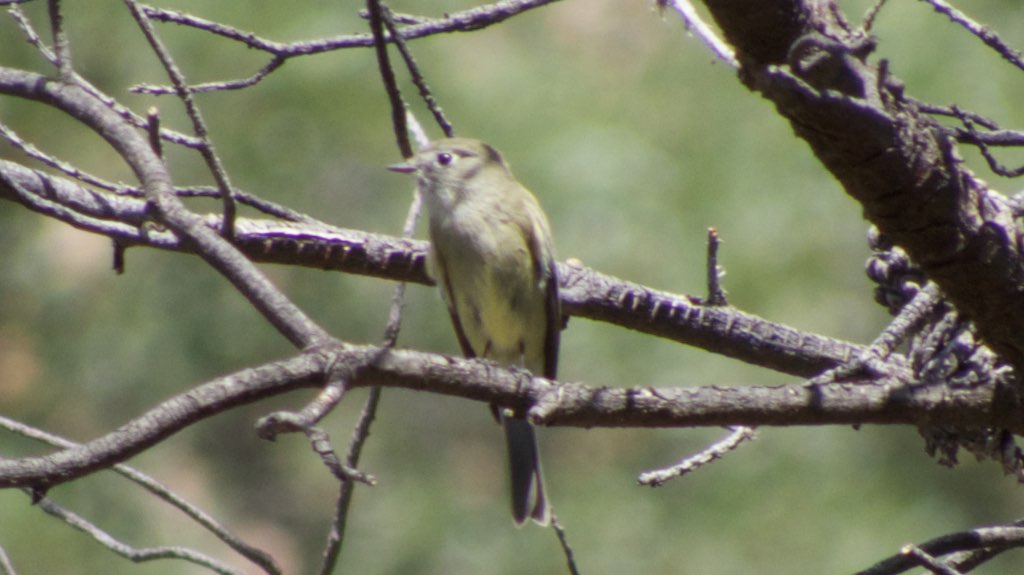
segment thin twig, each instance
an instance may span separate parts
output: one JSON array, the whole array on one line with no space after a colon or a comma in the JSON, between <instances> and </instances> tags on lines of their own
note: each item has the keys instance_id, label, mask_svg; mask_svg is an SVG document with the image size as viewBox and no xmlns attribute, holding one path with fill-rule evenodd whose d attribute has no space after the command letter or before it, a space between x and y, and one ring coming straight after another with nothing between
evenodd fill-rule
<instances>
[{"instance_id":1,"label":"thin twig","mask_svg":"<svg viewBox=\"0 0 1024 575\"><path fill-rule=\"evenodd\" d=\"M282 571L271 555L242 541L212 517L202 510L175 493L167 487L150 476L122 463L111 466L113 471L133 482L153 495L178 509L238 553L260 567L269 575L281 575ZM0 415L0 427L19 435L66 449L80 445L59 436L24 424Z\"/></svg>"},{"instance_id":2,"label":"thin twig","mask_svg":"<svg viewBox=\"0 0 1024 575\"><path fill-rule=\"evenodd\" d=\"M192 87L192 92L196 93L239 88L253 85L281 66L286 59L342 49L373 47L375 42L372 34L345 35L326 39L285 43L266 40L253 33L181 12L145 5L143 9L148 17L154 20L187 26L226 38L272 55L271 61L259 72L245 79L201 84ZM494 3L448 14L441 18L427 18L404 16L401 21L416 22L400 30L400 36L407 40L445 33L475 31L498 23L529 10L553 3L559 0L502 0ZM133 90L153 94L175 94L174 88L144 85L134 87Z\"/></svg>"},{"instance_id":3,"label":"thin twig","mask_svg":"<svg viewBox=\"0 0 1024 575\"><path fill-rule=\"evenodd\" d=\"M124 187L104 180L81 170L72 164L60 160L43 152L30 143L24 140L13 130L5 124L0 123L0 136L13 146L28 156L79 181L106 190L114 192Z\"/></svg>"},{"instance_id":4,"label":"thin twig","mask_svg":"<svg viewBox=\"0 0 1024 575\"><path fill-rule=\"evenodd\" d=\"M707 235L707 248L706 269L707 291L707 304L713 306L723 306L728 305L726 293L722 287L720 281L723 273L718 263L718 251L720 243L720 239L717 230L713 228L708 228Z\"/></svg>"},{"instance_id":5,"label":"thin twig","mask_svg":"<svg viewBox=\"0 0 1024 575\"><path fill-rule=\"evenodd\" d=\"M63 28L63 15L60 8L60 0L48 0L48 10L51 28L53 50L55 54L61 80L65 82L69 82L73 81L74 74L72 64L70 46L68 39Z\"/></svg>"},{"instance_id":6,"label":"thin twig","mask_svg":"<svg viewBox=\"0 0 1024 575\"><path fill-rule=\"evenodd\" d=\"M4 548L0 545L0 575L18 575Z\"/></svg>"},{"instance_id":7,"label":"thin twig","mask_svg":"<svg viewBox=\"0 0 1024 575\"><path fill-rule=\"evenodd\" d=\"M329 382L323 387L314 400L309 402L300 411L277 411L259 419L256 425L257 434L264 440L274 441L279 434L302 432L308 434L340 401L344 395L345 389L345 378L351 375L332 374ZM362 474L345 472L345 477L354 477Z\"/></svg>"},{"instance_id":8,"label":"thin twig","mask_svg":"<svg viewBox=\"0 0 1024 575\"><path fill-rule=\"evenodd\" d=\"M155 107L151 107L147 112L147 130L151 147L158 157L163 157L162 141L160 137L160 126L161 122L159 109Z\"/></svg>"},{"instance_id":9,"label":"thin twig","mask_svg":"<svg viewBox=\"0 0 1024 575\"><path fill-rule=\"evenodd\" d=\"M125 0L133 16L170 78L178 96L185 106L187 114L192 123L195 134L203 143L199 150L216 181L221 194L223 206L223 216L221 234L225 239L231 240L234 236L236 208L232 186L228 175L209 137L207 127L183 74L177 66L169 52L157 35L149 19L135 0Z\"/></svg>"},{"instance_id":10,"label":"thin twig","mask_svg":"<svg viewBox=\"0 0 1024 575\"><path fill-rule=\"evenodd\" d=\"M557 536L567 562L567 567L571 575L581 575L575 560L575 554L568 540L565 528L562 526L554 512L552 510L550 518L550 524Z\"/></svg>"},{"instance_id":11,"label":"thin twig","mask_svg":"<svg viewBox=\"0 0 1024 575\"><path fill-rule=\"evenodd\" d=\"M254 86L282 66L287 60L286 56L274 55L269 62L249 77L233 80L203 83L191 86L192 93L198 93L237 90ZM134 93L157 95L171 95L175 93L173 87L145 84L137 84L128 90Z\"/></svg>"},{"instance_id":12,"label":"thin twig","mask_svg":"<svg viewBox=\"0 0 1024 575\"><path fill-rule=\"evenodd\" d=\"M1024 55L1010 47L994 32L987 27L975 22L965 14L943 0L922 0L932 6L935 11L945 15L953 22L961 26L977 37L984 43L995 51L1004 59L1013 65L1024 70Z\"/></svg>"},{"instance_id":13,"label":"thin twig","mask_svg":"<svg viewBox=\"0 0 1024 575\"><path fill-rule=\"evenodd\" d=\"M688 31L693 32L718 59L735 69L739 69L739 62L736 58L734 50L711 29L701 18L692 4L689 0L665 0L681 17Z\"/></svg>"},{"instance_id":14,"label":"thin twig","mask_svg":"<svg viewBox=\"0 0 1024 575\"><path fill-rule=\"evenodd\" d=\"M728 435L695 454L684 459L670 467L648 471L639 475L637 481L642 485L654 487L660 486L672 479L680 477L723 457L727 453L736 449L745 442L757 438L754 428L743 426L731 427Z\"/></svg>"},{"instance_id":15,"label":"thin twig","mask_svg":"<svg viewBox=\"0 0 1024 575\"><path fill-rule=\"evenodd\" d=\"M376 484L376 479L371 475L364 473L340 460L331 445L329 435L316 425L337 406L345 394L347 381L353 376L352 372L344 369L334 370L333 365L326 370L328 380L314 400L306 404L303 409L296 412L280 410L261 418L256 425L257 434L263 439L274 441L278 434L300 432L304 433L310 441L313 450L336 478L343 482L359 482L371 486Z\"/></svg>"},{"instance_id":16,"label":"thin twig","mask_svg":"<svg viewBox=\"0 0 1024 575\"><path fill-rule=\"evenodd\" d=\"M982 145L990 147L1020 147L1024 146L1024 132L1013 130L995 130L987 132L978 132L973 130L963 129L956 129L955 136L958 142L962 143Z\"/></svg>"},{"instance_id":17,"label":"thin twig","mask_svg":"<svg viewBox=\"0 0 1024 575\"><path fill-rule=\"evenodd\" d=\"M146 119L140 116L114 99L101 91L77 73L73 73L73 82L134 126L140 128L146 128ZM17 4L12 4L8 10L8 12L25 35L28 42L37 49L42 56L54 66L58 66L58 60L53 51L43 44L27 17ZM161 132L161 137L166 140L186 147L196 149L203 144L197 138L164 128Z\"/></svg>"},{"instance_id":18,"label":"thin twig","mask_svg":"<svg viewBox=\"0 0 1024 575\"><path fill-rule=\"evenodd\" d=\"M329 227L329 225L313 217L272 201L264 199L239 189L235 189L234 193L236 201L240 204L253 208L263 213L286 221L312 224L319 227ZM174 194L180 198L220 198L220 192L216 187L208 186L184 186L174 188ZM119 187L114 191L120 195L138 198L145 198L145 193L139 187Z\"/></svg>"},{"instance_id":19,"label":"thin twig","mask_svg":"<svg viewBox=\"0 0 1024 575\"><path fill-rule=\"evenodd\" d=\"M966 117L975 123L983 126L988 129L993 130L998 129L999 125L993 120L982 115L966 111L956 106L948 106L938 105L907 97L907 100L913 103L920 111L930 114L950 117L959 119Z\"/></svg>"},{"instance_id":20,"label":"thin twig","mask_svg":"<svg viewBox=\"0 0 1024 575\"><path fill-rule=\"evenodd\" d=\"M445 115L439 104L433 96L432 92L426 82L405 39L401 35L397 27L390 8L384 7L382 14L388 32L398 48L404 60L411 77L427 107L444 133L446 137L453 137L455 133L454 128Z\"/></svg>"},{"instance_id":21,"label":"thin twig","mask_svg":"<svg viewBox=\"0 0 1024 575\"><path fill-rule=\"evenodd\" d=\"M333 573L343 545L345 532L347 525L347 518L355 488L355 483L351 481L341 482L334 516L322 554L320 567L317 572L320 575L328 575ZM360 418L353 431L345 464L352 468L357 468L363 447L369 436L370 428L375 418L381 397L382 387L372 387L361 412Z\"/></svg>"},{"instance_id":22,"label":"thin twig","mask_svg":"<svg viewBox=\"0 0 1024 575\"><path fill-rule=\"evenodd\" d=\"M22 2L2 2L0 5L9 5L8 13L14 20L16 24L25 36L27 41L32 46L53 66L59 67L59 62L55 53L48 47L44 45L39 35L19 5Z\"/></svg>"},{"instance_id":23,"label":"thin twig","mask_svg":"<svg viewBox=\"0 0 1024 575\"><path fill-rule=\"evenodd\" d=\"M912 558L924 567L936 575L962 575L959 571L949 566L942 563L934 557L913 544L908 544L901 549L901 553Z\"/></svg>"},{"instance_id":24,"label":"thin twig","mask_svg":"<svg viewBox=\"0 0 1024 575\"><path fill-rule=\"evenodd\" d=\"M965 127L954 129L953 134L957 142L981 146L996 147L1019 147L1024 146L1024 131L1002 129L997 122L984 116L963 109L956 105L948 106L936 105L907 97L922 111L929 114L954 118L960 121ZM997 162L986 157L992 170L1001 174L1008 169L1000 167ZM978 131L975 125L981 126L989 131L983 132Z\"/></svg>"},{"instance_id":25,"label":"thin twig","mask_svg":"<svg viewBox=\"0 0 1024 575\"><path fill-rule=\"evenodd\" d=\"M137 563L161 559L177 559L189 562L223 575L243 575L242 573L200 552L182 547L170 546L135 548L119 540L79 515L66 509L49 499L44 498L34 502L38 507L48 514L89 535L103 546L119 555ZM25 492L32 496L32 491L26 488Z\"/></svg>"},{"instance_id":26,"label":"thin twig","mask_svg":"<svg viewBox=\"0 0 1024 575\"><path fill-rule=\"evenodd\" d=\"M23 139L7 125L0 123L0 137L30 157L74 179L98 188L120 195L140 198L145 196L144 191L135 186L109 182L83 171L71 164L49 155ZM277 203L264 199L242 190L236 189L234 193L236 201L240 204L251 207L263 213L288 221L326 225L321 221ZM220 198L220 193L217 188L208 186L175 187L174 192L179 197L197 197ZM149 119L146 126L151 146L155 151L162 148L154 139L153 119ZM161 135L160 142L168 139L162 136L167 130L157 127Z\"/></svg>"},{"instance_id":27,"label":"thin twig","mask_svg":"<svg viewBox=\"0 0 1024 575\"><path fill-rule=\"evenodd\" d=\"M968 115L963 113L957 106L952 106L952 111L964 126L968 142L976 145L992 171L999 175L1010 178L1014 178L1024 175L1024 166L1013 169L1008 168L999 163L989 149L988 144L975 129L973 120Z\"/></svg>"},{"instance_id":28,"label":"thin twig","mask_svg":"<svg viewBox=\"0 0 1024 575\"><path fill-rule=\"evenodd\" d=\"M999 526L995 527L985 527L941 536L915 546L932 557L936 557L959 551L984 549L997 553L1024 546L1024 528L1015 526ZM857 573L856 575L893 575L911 569L919 564L916 558L906 554L901 552Z\"/></svg>"},{"instance_id":29,"label":"thin twig","mask_svg":"<svg viewBox=\"0 0 1024 575\"><path fill-rule=\"evenodd\" d=\"M376 485L376 479L371 475L362 472L347 463L340 460L331 445L329 435L321 429L313 427L306 427L305 432L315 453L319 455L324 463L331 471L334 476L343 482L350 483L358 482L370 486Z\"/></svg>"},{"instance_id":30,"label":"thin twig","mask_svg":"<svg viewBox=\"0 0 1024 575\"><path fill-rule=\"evenodd\" d=\"M872 342L862 355L868 354L880 358L886 358L928 319L930 315L941 302L941 295L937 284L929 281L900 311L899 313L890 323Z\"/></svg>"},{"instance_id":31,"label":"thin twig","mask_svg":"<svg viewBox=\"0 0 1024 575\"><path fill-rule=\"evenodd\" d=\"M876 19L887 0L877 0L866 12L863 20L862 27L865 34L870 33L873 28Z\"/></svg>"},{"instance_id":32,"label":"thin twig","mask_svg":"<svg viewBox=\"0 0 1024 575\"><path fill-rule=\"evenodd\" d=\"M404 304L405 293L407 282L399 282L393 294L389 311L389 316L382 343L385 348L392 348L397 342L402 320L401 315ZM422 197L417 191L413 196L402 229L402 238L412 238L415 233L416 226L422 212Z\"/></svg>"},{"instance_id":33,"label":"thin twig","mask_svg":"<svg viewBox=\"0 0 1024 575\"><path fill-rule=\"evenodd\" d=\"M370 14L370 25L374 39L374 46L377 59L379 73L389 100L391 112L392 127L402 158L410 158L413 154L412 148L409 142L406 124L406 106L402 98L389 57L384 32L383 13L387 8L381 4L380 0L367 0L367 8Z\"/></svg>"},{"instance_id":34,"label":"thin twig","mask_svg":"<svg viewBox=\"0 0 1024 575\"><path fill-rule=\"evenodd\" d=\"M334 517L321 556L320 575L327 575L333 572L342 549L348 515L356 486L354 481L343 481L340 486ZM361 411L360 418L353 431L344 465L352 469L357 469L362 450L368 438L382 395L382 387L372 387ZM384 333L382 349L389 350L396 344L400 330L407 283L403 281L397 284L393 293L387 324ZM412 238L422 209L422 198L416 193L409 208L402 230L402 237ZM403 127L420 127L414 117L403 107ZM407 134L403 140L411 153ZM370 0L368 4L372 14L374 2ZM400 150L402 140L398 139Z\"/></svg>"},{"instance_id":35,"label":"thin twig","mask_svg":"<svg viewBox=\"0 0 1024 575\"><path fill-rule=\"evenodd\" d=\"M903 363L907 359L902 355L894 354L895 349L900 345L927 320L935 309L942 301L938 286L930 281L926 286L915 294L912 300L905 305L885 329L874 339L870 345L849 361L834 367L809 380L813 384L824 384L846 379L863 372L876 376L883 375L903 368Z\"/></svg>"},{"instance_id":36,"label":"thin twig","mask_svg":"<svg viewBox=\"0 0 1024 575\"><path fill-rule=\"evenodd\" d=\"M430 141L422 125L411 111L407 110L406 115L407 125L413 139L420 148L427 146Z\"/></svg>"}]
</instances>

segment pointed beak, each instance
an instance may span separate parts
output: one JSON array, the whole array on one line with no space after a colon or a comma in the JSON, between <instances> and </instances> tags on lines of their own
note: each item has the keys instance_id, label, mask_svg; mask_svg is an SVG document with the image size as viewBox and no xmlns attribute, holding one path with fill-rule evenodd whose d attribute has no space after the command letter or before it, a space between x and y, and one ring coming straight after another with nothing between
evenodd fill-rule
<instances>
[{"instance_id":1,"label":"pointed beak","mask_svg":"<svg viewBox=\"0 0 1024 575\"><path fill-rule=\"evenodd\" d=\"M394 172L403 173L412 173L416 171L416 169L414 165L408 162L403 162L387 166L387 169Z\"/></svg>"}]
</instances>

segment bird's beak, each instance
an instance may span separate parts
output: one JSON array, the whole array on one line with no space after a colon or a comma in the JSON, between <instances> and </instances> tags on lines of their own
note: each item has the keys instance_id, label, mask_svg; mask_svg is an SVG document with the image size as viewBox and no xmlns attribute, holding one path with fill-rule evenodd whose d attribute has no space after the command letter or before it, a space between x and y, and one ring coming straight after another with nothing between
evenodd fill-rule
<instances>
[{"instance_id":1,"label":"bird's beak","mask_svg":"<svg viewBox=\"0 0 1024 575\"><path fill-rule=\"evenodd\" d=\"M403 173L412 173L416 171L415 166L408 162L403 162L388 166L387 169L394 172Z\"/></svg>"}]
</instances>

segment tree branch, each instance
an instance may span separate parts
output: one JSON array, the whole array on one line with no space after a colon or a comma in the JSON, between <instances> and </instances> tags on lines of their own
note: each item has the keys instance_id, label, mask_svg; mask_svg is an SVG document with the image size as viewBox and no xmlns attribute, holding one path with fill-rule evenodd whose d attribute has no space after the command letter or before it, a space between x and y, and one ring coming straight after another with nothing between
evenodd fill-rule
<instances>
[{"instance_id":1,"label":"tree branch","mask_svg":"<svg viewBox=\"0 0 1024 575\"><path fill-rule=\"evenodd\" d=\"M0 92L41 102L57 108L75 118L104 138L121 156L139 179L154 209L153 215L164 223L196 253L222 274L284 335L296 346L303 347L328 341L330 336L284 296L254 265L220 237L200 218L190 212L174 194L170 178L161 159L152 150L146 138L131 125L83 88L51 80L41 75L0 66Z\"/></svg>"},{"instance_id":2,"label":"tree branch","mask_svg":"<svg viewBox=\"0 0 1024 575\"><path fill-rule=\"evenodd\" d=\"M940 556L958 551L983 549L1006 550L1024 546L1024 527L1016 526L1000 526L996 527L981 528L945 535L916 546L932 556ZM855 575L890 575L916 568L919 564L915 558L903 553L899 553L865 570L859 572Z\"/></svg>"},{"instance_id":3,"label":"tree branch","mask_svg":"<svg viewBox=\"0 0 1024 575\"><path fill-rule=\"evenodd\" d=\"M254 75L240 80L202 84L190 87L193 93L244 88L254 85L281 66L289 58L351 48L373 47L374 43L373 35L364 33L317 40L286 43L263 39L252 33L178 11L150 6L143 6L144 14L153 20L187 26L242 43L249 48L260 50L272 55L270 62ZM494 3L444 15L440 18L406 17L401 20L408 25L400 30L401 37L408 40L446 33L475 31L498 23L529 10L553 3L559 0L501 0ZM134 91L158 95L175 94L173 87L144 85L136 87ZM387 40L393 42L389 34Z\"/></svg>"},{"instance_id":4,"label":"tree branch","mask_svg":"<svg viewBox=\"0 0 1024 575\"><path fill-rule=\"evenodd\" d=\"M235 406L305 387L319 387L336 372L349 375L348 388L367 386L394 387L450 395L529 412L534 423L553 426L585 427L620 427L775 426L842 424L941 424L1002 427L1018 434L1024 432L1021 399L1012 388L995 385L951 389L943 385L915 385L906 371L829 384L795 384L772 387L647 387L613 388L554 382L483 360L471 360L407 350L390 350L380 346L323 346L293 358L219 378L171 398L114 431L93 441L44 456L0 460L0 487L30 487L40 494L50 487L118 463L198 421Z\"/></svg>"},{"instance_id":5,"label":"tree branch","mask_svg":"<svg viewBox=\"0 0 1024 575\"><path fill-rule=\"evenodd\" d=\"M903 95L902 85L889 75L884 62L866 62L873 45L869 39L838 20L839 10L832 1L814 2L803 0L704 0L720 27L737 51L743 82L770 100L849 193L863 205L865 216L907 252L961 312L975 323L986 342L1018 371L1024 370L1024 306L1020 305L1020 295L1024 289L1024 238L1008 202L965 169L947 132Z\"/></svg>"},{"instance_id":6,"label":"tree branch","mask_svg":"<svg viewBox=\"0 0 1024 575\"><path fill-rule=\"evenodd\" d=\"M282 575L282 570L270 554L243 541L206 512L191 503L148 475L125 464L115 464L112 470L168 504L176 508L212 534L229 547L258 566L268 575ZM77 444L61 437L24 424L9 418L0 416L0 427L10 432L46 443L52 446L66 448L75 447Z\"/></svg>"},{"instance_id":7,"label":"tree branch","mask_svg":"<svg viewBox=\"0 0 1024 575\"><path fill-rule=\"evenodd\" d=\"M699 298L662 292L612 277L579 265L559 264L563 311L572 315L609 323L712 351L732 358L798 376L811 376L850 360L863 352L863 346L804 332L730 307L703 305ZM235 244L250 260L336 270L398 281L434 285L425 268L428 246L427 242L330 227L323 225L237 218ZM100 193L63 178L28 169L13 162L0 160L0 199L8 199L75 226L109 236L123 246L144 246L184 252L194 251L189 244L180 241L174 233L148 227L146 202L140 199ZM218 229L220 217L212 213L203 220L211 231ZM24 198L6 180L16 183L31 196Z\"/></svg>"}]
</instances>

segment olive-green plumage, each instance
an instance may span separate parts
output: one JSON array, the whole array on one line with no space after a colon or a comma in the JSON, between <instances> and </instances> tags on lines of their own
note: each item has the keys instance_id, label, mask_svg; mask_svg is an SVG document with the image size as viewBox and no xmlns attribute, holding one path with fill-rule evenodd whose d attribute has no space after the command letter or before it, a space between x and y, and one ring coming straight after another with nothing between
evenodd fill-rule
<instances>
[{"instance_id":1,"label":"olive-green plumage","mask_svg":"<svg viewBox=\"0 0 1024 575\"><path fill-rule=\"evenodd\" d=\"M535 197L513 177L506 163L493 147L474 139L452 138L435 141L420 151L410 163L391 168L397 171L416 172L417 184L429 212L429 233L432 245L431 264L465 356L489 359L512 366L521 367L548 378L556 378L561 321L555 263L547 220ZM533 427L519 414L500 412L509 450L513 516L518 525L528 518L547 525L549 514Z\"/></svg>"}]
</instances>

